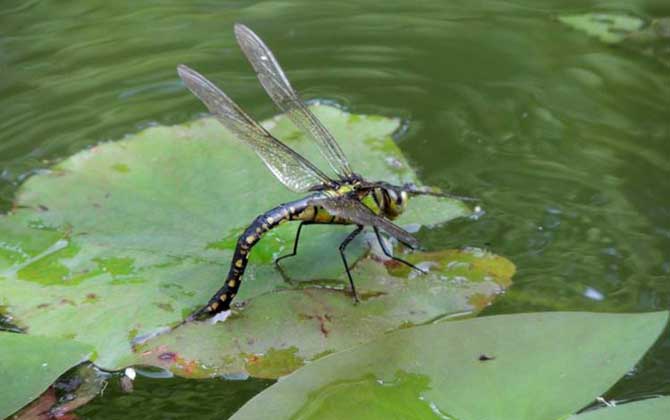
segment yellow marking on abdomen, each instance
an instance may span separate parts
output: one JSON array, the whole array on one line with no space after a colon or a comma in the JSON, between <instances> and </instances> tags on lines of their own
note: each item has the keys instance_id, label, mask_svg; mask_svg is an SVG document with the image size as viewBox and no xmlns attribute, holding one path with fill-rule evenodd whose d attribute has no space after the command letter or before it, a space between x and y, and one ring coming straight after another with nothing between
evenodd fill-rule
<instances>
[{"instance_id":1,"label":"yellow marking on abdomen","mask_svg":"<svg viewBox=\"0 0 670 420\"><path fill-rule=\"evenodd\" d=\"M314 216L314 221L317 222L326 223L330 223L333 218L333 216L325 210L321 208L319 208L315 217Z\"/></svg>"},{"instance_id":2,"label":"yellow marking on abdomen","mask_svg":"<svg viewBox=\"0 0 670 420\"><path fill-rule=\"evenodd\" d=\"M233 279L231 279L230 281L229 279L228 286L232 288L233 287L235 287L236 283L237 282Z\"/></svg>"},{"instance_id":3,"label":"yellow marking on abdomen","mask_svg":"<svg viewBox=\"0 0 670 420\"><path fill-rule=\"evenodd\" d=\"M307 206L302 212L297 215L297 219L298 218L305 221L311 221L314 219L315 213L314 206Z\"/></svg>"}]
</instances>

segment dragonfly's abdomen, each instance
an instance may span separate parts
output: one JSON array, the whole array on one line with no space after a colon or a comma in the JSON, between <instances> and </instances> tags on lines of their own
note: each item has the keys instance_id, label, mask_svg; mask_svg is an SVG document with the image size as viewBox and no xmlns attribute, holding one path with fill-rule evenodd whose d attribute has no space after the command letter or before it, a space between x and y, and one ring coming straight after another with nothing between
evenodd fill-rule
<instances>
[{"instance_id":1,"label":"dragonfly's abdomen","mask_svg":"<svg viewBox=\"0 0 670 420\"><path fill-rule=\"evenodd\" d=\"M332 215L322 207L310 204L312 196L276 207L257 217L240 236L237 242L227 278L224 284L203 309L198 312L196 316L202 313L213 314L228 310L239 289L248 261L251 250L255 244L259 242L265 233L284 222L293 220L320 224L350 224L351 221Z\"/></svg>"},{"instance_id":2,"label":"dragonfly's abdomen","mask_svg":"<svg viewBox=\"0 0 670 420\"><path fill-rule=\"evenodd\" d=\"M309 205L309 199L303 199L297 201L281 205L257 217L240 236L237 242L227 278L224 285L210 300L206 307L198 312L213 314L228 310L239 289L248 261L249 255L254 245L259 242L264 234L284 222L293 220L310 221L316 223L343 223L338 219L331 216L324 210L317 206Z\"/></svg>"},{"instance_id":3,"label":"dragonfly's abdomen","mask_svg":"<svg viewBox=\"0 0 670 420\"><path fill-rule=\"evenodd\" d=\"M318 206L309 206L297 215L296 219L305 222L320 224L350 224L351 221L342 218L331 214L327 210L322 207Z\"/></svg>"}]
</instances>

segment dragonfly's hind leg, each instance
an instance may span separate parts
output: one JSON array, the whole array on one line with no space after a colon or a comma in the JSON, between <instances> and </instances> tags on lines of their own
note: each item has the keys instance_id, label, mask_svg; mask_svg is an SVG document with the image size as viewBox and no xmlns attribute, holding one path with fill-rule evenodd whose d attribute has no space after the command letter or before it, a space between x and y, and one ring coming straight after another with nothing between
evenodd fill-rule
<instances>
[{"instance_id":1,"label":"dragonfly's hind leg","mask_svg":"<svg viewBox=\"0 0 670 420\"><path fill-rule=\"evenodd\" d=\"M420 268L405 260L395 256L390 252L388 251L378 228L374 226L374 231L380 246L385 255L395 261L399 262L408 266L422 273L422 274L426 274L427 272Z\"/></svg>"},{"instance_id":2,"label":"dragonfly's hind leg","mask_svg":"<svg viewBox=\"0 0 670 420\"><path fill-rule=\"evenodd\" d=\"M280 269L281 269L281 265L279 264L280 260L290 257L296 256L301 230L304 224L305 225L309 225L314 223L308 221L304 221L299 224L296 234L293 246L293 249L291 253L278 257L274 262L276 266Z\"/></svg>"},{"instance_id":3,"label":"dragonfly's hind leg","mask_svg":"<svg viewBox=\"0 0 670 420\"><path fill-rule=\"evenodd\" d=\"M279 265L280 260L290 257L296 256L301 231L302 227L307 224L313 224L310 222L301 222L298 227L295 238L293 246L293 250L288 254L278 257L274 262L276 267L279 271L285 281L290 284L294 284L294 283L284 270L280 263Z\"/></svg>"},{"instance_id":4,"label":"dragonfly's hind leg","mask_svg":"<svg viewBox=\"0 0 670 420\"><path fill-rule=\"evenodd\" d=\"M290 257L296 256L301 230L304 224L305 225L315 224L308 221L304 221L299 224L296 234L293 246L293 251L285 255L279 257L274 261L275 265L285 281L290 284L294 284L294 283L284 270L281 264L279 264L280 260Z\"/></svg>"},{"instance_id":5,"label":"dragonfly's hind leg","mask_svg":"<svg viewBox=\"0 0 670 420\"><path fill-rule=\"evenodd\" d=\"M357 294L353 280L346 258L345 254L345 250L348 245L363 229L363 225L357 225L357 228L346 237L339 247L340 252L346 271L351 287L352 292L355 302L359 302L358 294Z\"/></svg>"}]
</instances>

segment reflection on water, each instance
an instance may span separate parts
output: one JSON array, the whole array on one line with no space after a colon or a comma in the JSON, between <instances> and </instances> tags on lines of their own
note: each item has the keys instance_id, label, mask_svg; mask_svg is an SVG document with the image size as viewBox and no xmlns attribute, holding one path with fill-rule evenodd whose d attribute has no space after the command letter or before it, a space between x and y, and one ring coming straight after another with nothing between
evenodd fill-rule
<instances>
[{"instance_id":1,"label":"reflection on water","mask_svg":"<svg viewBox=\"0 0 670 420\"><path fill-rule=\"evenodd\" d=\"M112 380L103 393L102 397L76 411L79 419L133 419L154 420L170 418L217 419L228 418L246 401L271 384L269 380L256 379L236 380L227 380L219 378L210 379L190 380L176 377L171 379L155 378L139 375L133 385L134 391L127 394L121 391L118 377Z\"/></svg>"},{"instance_id":2,"label":"reflection on water","mask_svg":"<svg viewBox=\"0 0 670 420\"><path fill-rule=\"evenodd\" d=\"M476 221L462 221L419 235L430 248L480 246L512 259L519 269L513 288L488 313L548 310L645 311L664 309L670 305L670 129L670 74L666 65L652 56L604 45L556 22L556 14L608 9L648 16L670 16L670 5L663 1L587 2L489 1L421 2L333 2L315 7L307 1L241 2L200 1L188 2L4 1L0 23L0 209L9 210L14 190L27 176L53 161L101 141L116 139L153 123L170 124L186 121L201 113L201 106L181 86L174 70L178 63L188 63L209 76L259 119L275 112L234 43L231 23L240 20L256 30L276 53L293 83L307 97L333 100L354 112L399 116L410 122L407 132L398 142L429 183L481 198L487 215ZM670 392L670 387L660 379L670 374L670 344L665 340L642 362L637 373L626 378L613 391L612 399Z\"/></svg>"}]
</instances>

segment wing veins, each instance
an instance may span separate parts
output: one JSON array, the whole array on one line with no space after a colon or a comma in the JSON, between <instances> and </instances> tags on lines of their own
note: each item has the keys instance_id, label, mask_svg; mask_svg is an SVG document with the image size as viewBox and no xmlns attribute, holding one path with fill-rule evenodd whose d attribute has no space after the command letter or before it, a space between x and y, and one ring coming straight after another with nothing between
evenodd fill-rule
<instances>
[{"instance_id":1,"label":"wing veins","mask_svg":"<svg viewBox=\"0 0 670 420\"><path fill-rule=\"evenodd\" d=\"M235 34L239 45L254 69L260 82L268 94L281 111L287 114L294 124L305 132L317 145L320 151L330 166L340 178L349 179L354 176L347 159L340 147L332 135L306 106L298 94L292 87L272 52L256 34L244 25L235 24Z\"/></svg>"},{"instance_id":2,"label":"wing veins","mask_svg":"<svg viewBox=\"0 0 670 420\"><path fill-rule=\"evenodd\" d=\"M184 65L178 65L178 74L190 91L204 103L211 113L229 130L244 143L251 147L277 179L290 189L296 192L304 192L322 186L335 184L332 180L298 153L273 136L263 127L246 113L230 98L210 81L194 70Z\"/></svg>"}]
</instances>

